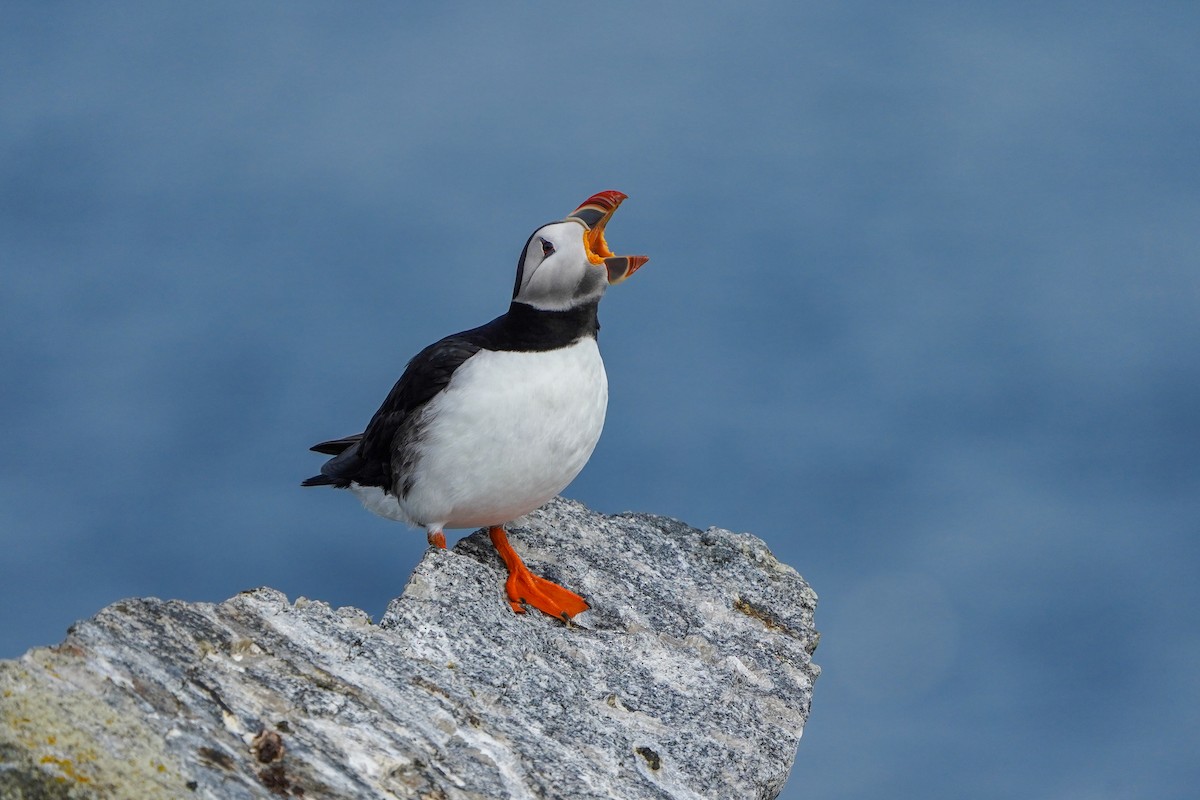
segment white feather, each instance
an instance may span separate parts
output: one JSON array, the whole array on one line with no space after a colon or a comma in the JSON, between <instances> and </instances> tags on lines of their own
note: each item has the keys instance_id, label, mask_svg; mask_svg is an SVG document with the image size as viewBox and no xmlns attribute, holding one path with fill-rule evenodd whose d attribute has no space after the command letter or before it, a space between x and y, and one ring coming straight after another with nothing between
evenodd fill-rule
<instances>
[{"instance_id":1,"label":"white feather","mask_svg":"<svg viewBox=\"0 0 1200 800\"><path fill-rule=\"evenodd\" d=\"M566 348L537 352L480 351L457 369L446 389L428 404L421 432L413 488L403 499L374 487L350 486L366 508L382 516L430 528L461 528L503 524L542 506L565 488L585 466L601 434L607 406L607 379L595 338L586 337Z\"/></svg>"}]
</instances>

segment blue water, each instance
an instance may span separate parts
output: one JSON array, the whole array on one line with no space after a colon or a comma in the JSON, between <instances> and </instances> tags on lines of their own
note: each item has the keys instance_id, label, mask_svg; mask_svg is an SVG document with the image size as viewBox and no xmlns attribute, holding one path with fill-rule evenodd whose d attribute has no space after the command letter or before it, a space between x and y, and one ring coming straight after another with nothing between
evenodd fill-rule
<instances>
[{"instance_id":1,"label":"blue water","mask_svg":"<svg viewBox=\"0 0 1200 800\"><path fill-rule=\"evenodd\" d=\"M69 624L126 595L215 601L257 584L380 613L422 553L425 536L363 513L349 496L297 487L320 463L308 444L359 430L414 352L438 336L487 321L507 306L517 254L528 233L603 188L630 194L608 231L616 251L651 255L650 265L608 295L600 311L612 396L605 439L568 494L606 512L647 511L758 534L818 590L823 675L786 798L1190 798L1199 784L1200 401L1200 11L1192 4L924 4L919 10L880 3L651 6L616 2L599 9L540 3L432 10L234 4L8 7L0 31L0 407L0 658L60 640Z\"/></svg>"}]
</instances>

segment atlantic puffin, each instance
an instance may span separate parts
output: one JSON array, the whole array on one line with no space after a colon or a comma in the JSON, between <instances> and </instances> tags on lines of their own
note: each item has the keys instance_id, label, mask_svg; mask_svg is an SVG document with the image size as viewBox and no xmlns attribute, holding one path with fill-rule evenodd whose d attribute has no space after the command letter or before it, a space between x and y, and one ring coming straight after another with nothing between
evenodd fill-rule
<instances>
[{"instance_id":1,"label":"atlantic puffin","mask_svg":"<svg viewBox=\"0 0 1200 800\"><path fill-rule=\"evenodd\" d=\"M544 225L531 233L518 261L512 300L506 313L481 326L445 337L415 355L362 433L316 444L310 450L332 456L303 486L331 486L350 489L367 509L383 517L425 528L430 546L446 548L444 529L485 527L508 572L506 591L512 611L523 614L527 605L566 621L590 607L578 594L530 572L510 544L503 525L544 505L569 485L586 464L600 436L607 407L607 377L597 344L598 304L608 286L625 280L649 260L646 256L615 256L604 239L605 226L627 195L611 190L592 195L563 220Z\"/></svg>"}]
</instances>

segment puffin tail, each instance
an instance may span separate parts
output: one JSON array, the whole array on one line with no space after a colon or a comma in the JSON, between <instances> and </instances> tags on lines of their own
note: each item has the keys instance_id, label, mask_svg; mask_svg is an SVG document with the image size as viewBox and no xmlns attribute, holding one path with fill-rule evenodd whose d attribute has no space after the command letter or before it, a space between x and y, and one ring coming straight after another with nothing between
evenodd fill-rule
<instances>
[{"instance_id":1,"label":"puffin tail","mask_svg":"<svg viewBox=\"0 0 1200 800\"><path fill-rule=\"evenodd\" d=\"M309 448L311 451L332 456L337 456L349 448L359 443L362 439L364 434L361 433L337 439L319 443Z\"/></svg>"},{"instance_id":2,"label":"puffin tail","mask_svg":"<svg viewBox=\"0 0 1200 800\"><path fill-rule=\"evenodd\" d=\"M363 461L357 451L357 446L365 435L361 433L335 440L326 441L310 447L312 451L332 456L321 468L321 474L313 476L302 481L301 486L307 487L322 486L333 486L339 488L346 488L358 477Z\"/></svg>"},{"instance_id":3,"label":"puffin tail","mask_svg":"<svg viewBox=\"0 0 1200 800\"><path fill-rule=\"evenodd\" d=\"M301 482L301 486L306 487L336 485L337 481L323 474L308 478Z\"/></svg>"}]
</instances>

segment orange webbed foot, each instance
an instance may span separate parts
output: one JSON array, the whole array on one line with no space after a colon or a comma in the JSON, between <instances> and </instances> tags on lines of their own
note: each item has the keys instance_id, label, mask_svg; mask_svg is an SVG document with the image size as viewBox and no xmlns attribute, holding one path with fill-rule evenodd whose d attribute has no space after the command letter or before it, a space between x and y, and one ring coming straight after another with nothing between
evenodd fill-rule
<instances>
[{"instance_id":1,"label":"orange webbed foot","mask_svg":"<svg viewBox=\"0 0 1200 800\"><path fill-rule=\"evenodd\" d=\"M532 573L526 566L509 543L503 527L493 526L489 530L491 540L510 573L506 582L506 591L510 605L515 613L525 613L525 603L549 615L566 621L589 608L588 604L577 594L553 582Z\"/></svg>"}]
</instances>

